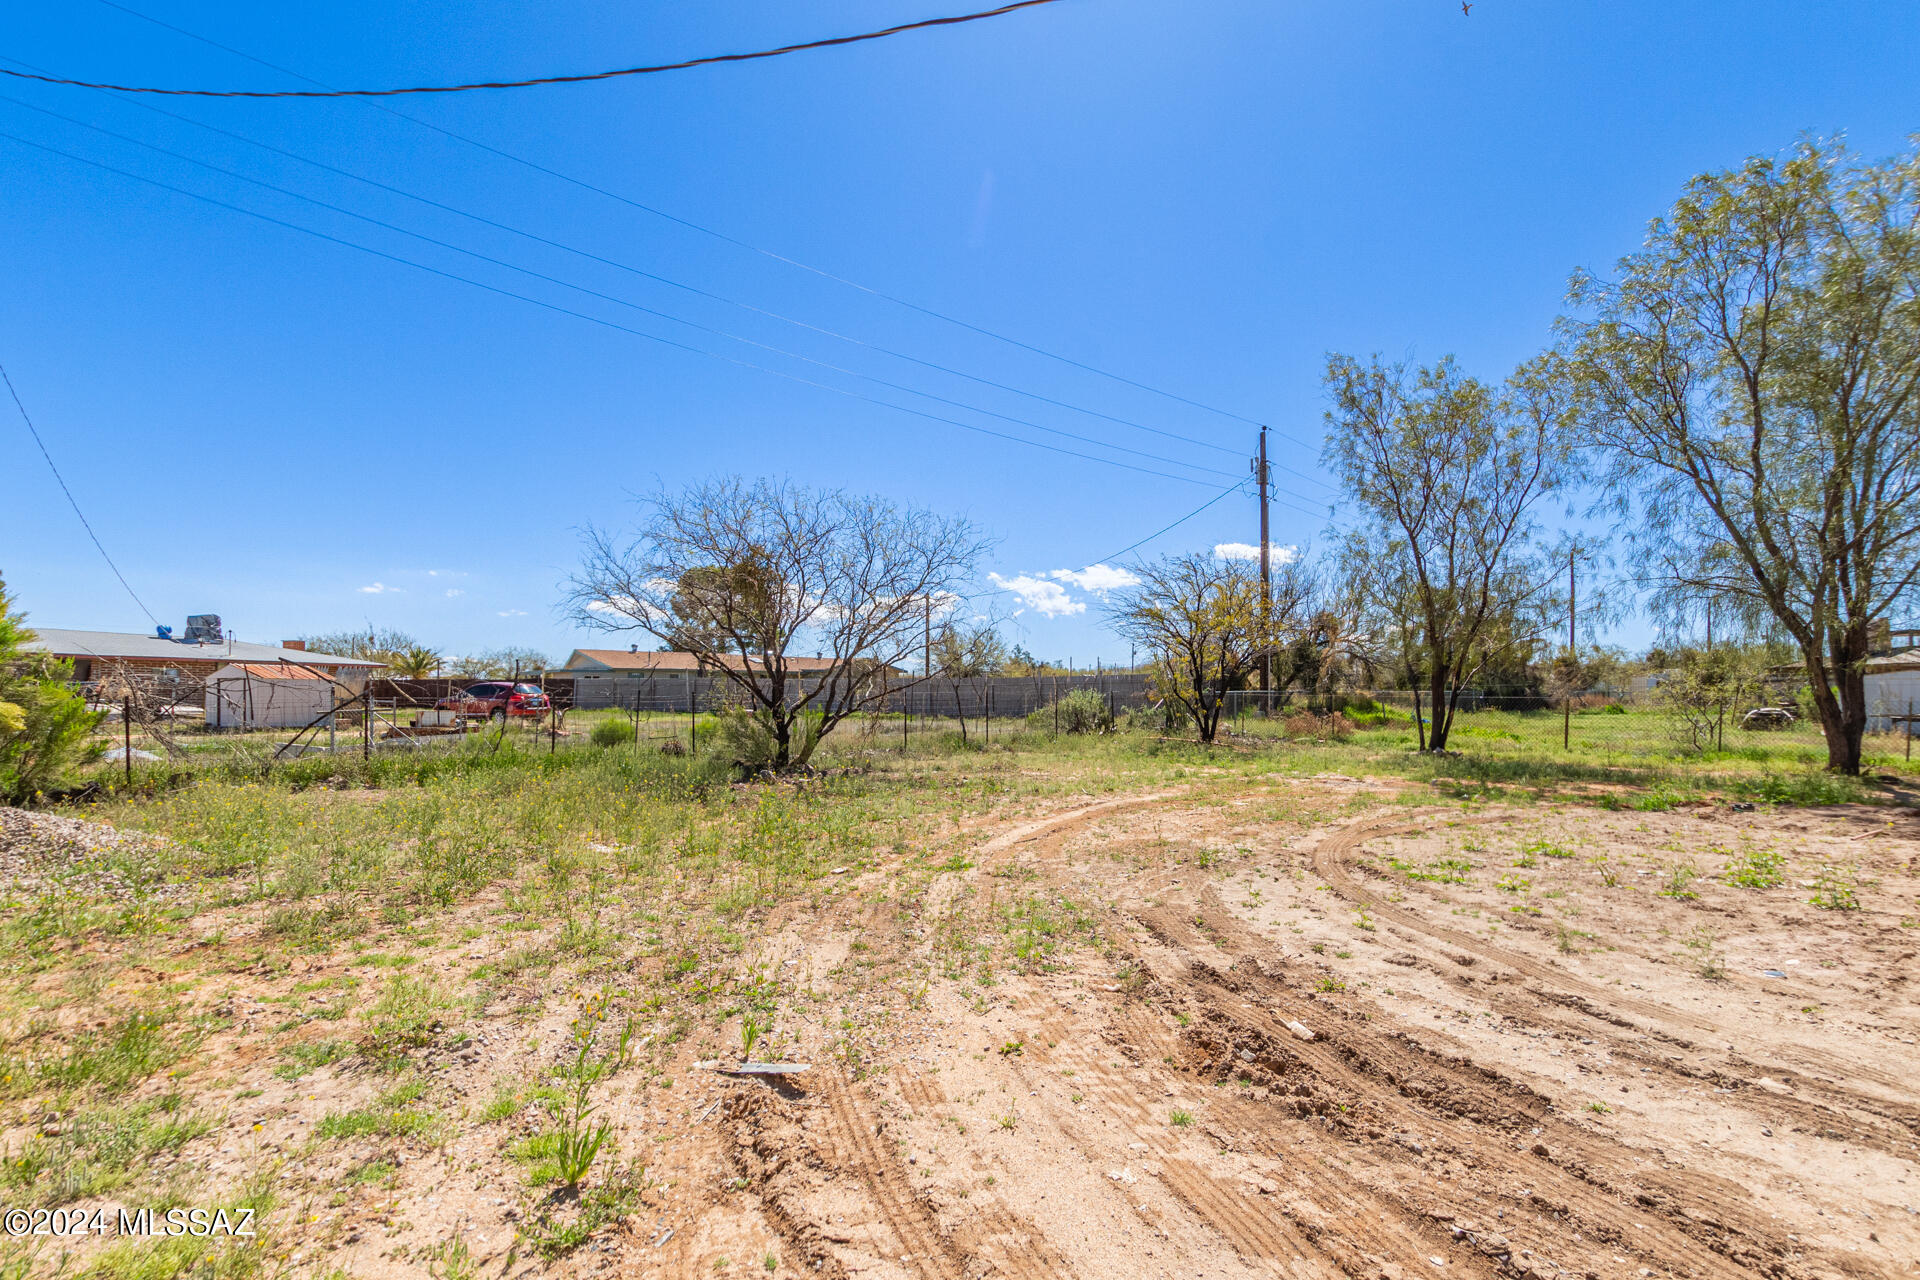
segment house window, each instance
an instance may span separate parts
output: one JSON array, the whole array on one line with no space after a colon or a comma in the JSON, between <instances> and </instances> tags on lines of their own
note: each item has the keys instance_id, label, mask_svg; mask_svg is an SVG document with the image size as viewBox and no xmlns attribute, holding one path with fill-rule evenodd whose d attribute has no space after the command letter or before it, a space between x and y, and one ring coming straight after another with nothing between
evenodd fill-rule
<instances>
[{"instance_id":1,"label":"house window","mask_svg":"<svg viewBox=\"0 0 1920 1280\"><path fill-rule=\"evenodd\" d=\"M173 684L178 682L179 676L179 670L176 668L168 667L162 669L160 676L161 682L165 684Z\"/></svg>"}]
</instances>

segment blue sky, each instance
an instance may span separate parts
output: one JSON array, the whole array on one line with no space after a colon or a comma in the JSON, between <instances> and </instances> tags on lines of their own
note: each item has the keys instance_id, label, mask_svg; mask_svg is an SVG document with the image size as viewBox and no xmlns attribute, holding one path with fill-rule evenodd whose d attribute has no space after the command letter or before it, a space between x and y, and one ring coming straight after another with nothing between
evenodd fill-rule
<instances>
[{"instance_id":1,"label":"blue sky","mask_svg":"<svg viewBox=\"0 0 1920 1280\"><path fill-rule=\"evenodd\" d=\"M1571 269L1613 263L1694 173L1788 145L1800 131L1843 132L1867 154L1891 153L1920 122L1920 9L1913 6L1476 0L1328 4L1071 0L1004 19L766 62L573 87L366 102L145 100L162 109L623 264L629 271L483 225L93 91L0 82L0 132L727 358L705 357L405 266L0 137L0 357L108 550L161 622L217 611L248 640L365 625L402 627L450 653L512 643L557 653L594 640L561 622L555 607L585 524L627 520L633 495L728 470L870 491L969 515L999 539L982 588L1013 583L1014 636L1043 657L1125 659L1100 622L1097 566L1244 476L1254 419L1274 425L1279 543L1311 543L1327 528L1319 375L1327 350L1459 360L1492 379L1543 345ZM138 11L329 84L366 86L570 72L776 44L963 10L966 0L729 3L230 4L135 0ZM0 569L40 625L136 630L149 624L97 556L7 404ZM0 57L59 75L154 84L289 89L300 82L93 0L0 13ZM954 326L420 127L395 110L746 243L1239 417L1206 411ZM598 298L345 216L19 105L24 102L601 294ZM1253 500L1236 493L1136 555L1257 539ZM1144 474L997 439L804 384L799 378L1167 474ZM1076 407L1072 411L901 361L880 346ZM749 305L760 313L670 287L641 271ZM1103 441L1082 444L980 410ZM858 337L848 344L760 312Z\"/></svg>"}]
</instances>

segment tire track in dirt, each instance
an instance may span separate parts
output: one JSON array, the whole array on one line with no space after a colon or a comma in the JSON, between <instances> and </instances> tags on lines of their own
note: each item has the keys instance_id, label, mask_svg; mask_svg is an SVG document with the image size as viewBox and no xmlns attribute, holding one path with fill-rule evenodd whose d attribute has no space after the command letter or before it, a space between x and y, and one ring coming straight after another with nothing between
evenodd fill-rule
<instances>
[{"instance_id":1,"label":"tire track in dirt","mask_svg":"<svg viewBox=\"0 0 1920 1280\"><path fill-rule=\"evenodd\" d=\"M1101 801L1018 825L988 840L975 849L977 860L1056 833L1061 829L1080 825L1092 818L1132 808L1142 807L1177 797L1184 793L1179 791L1162 791Z\"/></svg>"},{"instance_id":2,"label":"tire track in dirt","mask_svg":"<svg viewBox=\"0 0 1920 1280\"><path fill-rule=\"evenodd\" d=\"M816 1274L832 1280L847 1280L848 1272L830 1246L805 1198L808 1171L802 1154L810 1151L800 1124L784 1105L766 1093L737 1093L730 1096L721 1136L723 1154L731 1174L756 1190L766 1220L796 1258Z\"/></svg>"},{"instance_id":3,"label":"tire track in dirt","mask_svg":"<svg viewBox=\"0 0 1920 1280\"><path fill-rule=\"evenodd\" d=\"M1268 1217L1207 1171L1179 1154L1142 1099L1140 1084L1113 1068L1101 1054L1075 1048L1059 1055L1059 1061L1073 1063L1077 1078L1084 1075L1092 1102L1120 1125L1137 1158L1141 1150L1158 1162L1160 1183L1184 1207L1210 1227L1243 1258L1275 1264L1283 1271L1313 1280L1336 1280L1344 1274L1283 1216ZM1178 1040L1141 1007L1124 1001L1109 1020L1102 1039L1130 1060L1158 1062L1178 1049ZM1075 1144L1085 1149L1091 1144L1082 1140ZM1156 1224L1156 1229L1167 1235L1165 1226Z\"/></svg>"},{"instance_id":4,"label":"tire track in dirt","mask_svg":"<svg viewBox=\"0 0 1920 1280\"><path fill-rule=\"evenodd\" d=\"M1341 829L1320 841L1311 852L1314 870L1338 893L1380 917L1494 963L1506 966L1547 987L1538 997L1574 1009L1605 1024L1621 1026L1620 1010L1636 1015L1647 1025L1637 1028L1688 1049L1700 1046L1673 1036L1669 1028L1675 1025L1729 1047L1739 1061L1745 1057L1731 1047L1728 1029L1690 1012L1608 990L1557 967L1535 960L1400 907L1351 876L1344 859L1370 841L1387 836L1422 833L1424 828L1397 815L1389 818L1364 819ZM1920 1138L1920 1109L1859 1092L1826 1073L1836 1069L1904 1095L1911 1083L1869 1065L1833 1056L1811 1062L1790 1051L1777 1055L1797 1065L1794 1071L1834 1097L1836 1111L1857 1108L1893 1122ZM1745 1059L1757 1072L1777 1075L1785 1070L1781 1066ZM1483 816L1470 820L1481 823L1497 819Z\"/></svg>"},{"instance_id":5,"label":"tire track in dirt","mask_svg":"<svg viewBox=\"0 0 1920 1280\"><path fill-rule=\"evenodd\" d=\"M1712 1087L1724 1102L1753 1114L1762 1123L1853 1143L1900 1159L1915 1160L1917 1152L1913 1121L1855 1105L1851 1100L1822 1101L1784 1092L1755 1086L1749 1077L1709 1065L1696 1065L1619 1036L1605 1033L1608 1053L1615 1061L1680 1082L1685 1087ZM1595 1040L1583 1033L1592 1029L1587 1022L1558 1016L1540 1005L1566 1005L1557 993L1528 989L1531 1002L1492 991L1485 996L1491 1008L1513 1022L1538 1027L1562 1039Z\"/></svg>"},{"instance_id":6,"label":"tire track in dirt","mask_svg":"<svg viewBox=\"0 0 1920 1280\"><path fill-rule=\"evenodd\" d=\"M1725 1264L1784 1274L1790 1248L1748 1202L1744 1190L1695 1174L1684 1189L1654 1183L1633 1169L1633 1153L1551 1114L1551 1099L1516 1081L1465 1060L1429 1053L1400 1033L1383 1033L1319 1000L1310 1004L1285 981L1285 961L1222 908L1205 918L1215 945L1253 957L1224 974L1200 960L1189 961L1183 992L1198 1001L1208 1016L1185 1033L1206 1055L1201 1069L1218 1076L1250 1068L1287 1090L1295 1113L1317 1115L1332 1134L1352 1143L1378 1142L1392 1131L1436 1127L1473 1160L1476 1172L1530 1187L1530 1202L1552 1206L1552 1215L1576 1223L1583 1233L1648 1258L1701 1274L1702 1245L1724 1263L1706 1274L1739 1274ZM1142 918L1149 928L1177 942L1186 926L1177 914L1162 910ZM1307 1018L1315 1021L1315 1040L1300 1041L1285 1024ZM1430 1211L1402 1197L1401 1212L1427 1215ZM1269 1005L1248 1007L1250 985ZM1520 1131L1546 1140L1529 1146Z\"/></svg>"},{"instance_id":7,"label":"tire track in dirt","mask_svg":"<svg viewBox=\"0 0 1920 1280\"><path fill-rule=\"evenodd\" d=\"M879 1147L872 1120L866 1119L853 1096L849 1083L839 1075L829 1075L823 1086L826 1163L836 1172L850 1175L860 1181L917 1273L929 1280L967 1280L967 1257L941 1232L934 1214L916 1194L898 1163Z\"/></svg>"}]
</instances>

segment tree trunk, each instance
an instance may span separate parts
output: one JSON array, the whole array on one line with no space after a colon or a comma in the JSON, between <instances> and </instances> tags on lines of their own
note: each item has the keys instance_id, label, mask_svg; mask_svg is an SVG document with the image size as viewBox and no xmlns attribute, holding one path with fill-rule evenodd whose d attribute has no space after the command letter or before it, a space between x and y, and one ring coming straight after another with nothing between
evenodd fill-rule
<instances>
[{"instance_id":1,"label":"tree trunk","mask_svg":"<svg viewBox=\"0 0 1920 1280\"><path fill-rule=\"evenodd\" d=\"M1446 696L1447 666L1436 658L1432 665L1428 690L1432 706L1431 722L1427 749L1437 753L1445 748L1451 731L1453 706Z\"/></svg>"},{"instance_id":2,"label":"tree trunk","mask_svg":"<svg viewBox=\"0 0 1920 1280\"><path fill-rule=\"evenodd\" d=\"M777 771L783 771L789 767L791 760L791 723L783 708L777 708L772 715L775 749L772 767Z\"/></svg>"},{"instance_id":3,"label":"tree trunk","mask_svg":"<svg viewBox=\"0 0 1920 1280\"><path fill-rule=\"evenodd\" d=\"M1863 664L1870 647L1868 628L1864 622L1828 631L1828 655L1808 652L1806 665L1812 686L1812 695L1829 751L1828 769L1855 776L1861 772L1862 746L1867 717Z\"/></svg>"}]
</instances>

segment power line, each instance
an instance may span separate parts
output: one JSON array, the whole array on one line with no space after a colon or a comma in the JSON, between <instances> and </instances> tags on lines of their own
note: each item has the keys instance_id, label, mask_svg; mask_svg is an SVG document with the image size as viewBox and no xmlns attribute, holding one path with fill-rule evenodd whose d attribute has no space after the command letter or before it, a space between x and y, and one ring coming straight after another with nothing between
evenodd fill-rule
<instances>
[{"instance_id":1,"label":"power line","mask_svg":"<svg viewBox=\"0 0 1920 1280\"><path fill-rule=\"evenodd\" d=\"M1058 2L1054 0L1017 0L994 9L912 22L863 33L814 40L751 52L706 56L669 63L623 68L598 72L521 79L379 89L259 90L220 90L134 86L96 82L0 69L1 74L57 85L140 94L213 98L275 99L377 98L419 94L439 94L580 83L772 58L795 53L877 40L912 31L969 23Z\"/></svg>"},{"instance_id":2,"label":"power line","mask_svg":"<svg viewBox=\"0 0 1920 1280\"><path fill-rule=\"evenodd\" d=\"M139 146L160 154L464 256L721 338L898 391L1050 434L1168 465L1225 476L1230 472L1152 453L1052 427L901 384L691 320L433 237L122 133L0 94L0 100Z\"/></svg>"},{"instance_id":3,"label":"power line","mask_svg":"<svg viewBox=\"0 0 1920 1280\"><path fill-rule=\"evenodd\" d=\"M157 619L135 592L104 547L60 472L4 367L0 364L0 381L4 381L21 417L73 511L101 556L127 593L146 616L158 626Z\"/></svg>"},{"instance_id":4,"label":"power line","mask_svg":"<svg viewBox=\"0 0 1920 1280\"><path fill-rule=\"evenodd\" d=\"M130 105L454 215L574 255L715 302L977 384L1193 446L1235 455L1239 450L1058 399L961 370L696 286L497 220L230 130L146 102L130 101ZM1335 487L1317 477L1278 463L1269 465L1327 490ZM15 103L94 130L100 127L13 98ZM110 131L100 130L143 146L150 144ZM37 71L42 69L15 59L2 59Z\"/></svg>"},{"instance_id":5,"label":"power line","mask_svg":"<svg viewBox=\"0 0 1920 1280\"><path fill-rule=\"evenodd\" d=\"M1205 484L1198 480L1043 443L885 401L763 365L711 351L467 277L275 217L0 130L2 138L202 202L482 290L697 355L757 371L887 409L1007 441L1161 478L1191 484Z\"/></svg>"},{"instance_id":6,"label":"power line","mask_svg":"<svg viewBox=\"0 0 1920 1280\"><path fill-rule=\"evenodd\" d=\"M399 119L562 182L734 246L926 316L1116 382L1247 425L1261 426L1258 420L1185 397L991 330L738 238L426 120L411 116L375 100L367 100L367 104ZM97 0L105 6L271 70L326 88L324 82L141 12L115 0ZM1321 485L1326 482L1288 468L1281 468ZM1317 447L1298 437L1286 436L1307 447Z\"/></svg>"},{"instance_id":7,"label":"power line","mask_svg":"<svg viewBox=\"0 0 1920 1280\"><path fill-rule=\"evenodd\" d=\"M1104 563L1117 559L1156 539L1196 516L1231 494L1245 489L1247 481L1240 481L1217 494L1199 507L1180 517L1166 526L1130 545L1094 563Z\"/></svg>"}]
</instances>

